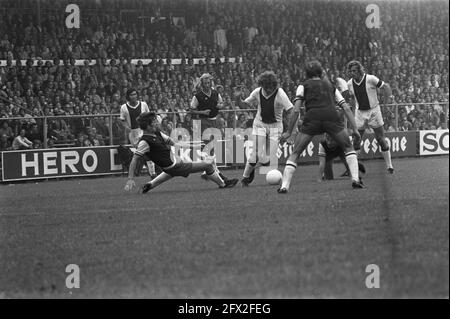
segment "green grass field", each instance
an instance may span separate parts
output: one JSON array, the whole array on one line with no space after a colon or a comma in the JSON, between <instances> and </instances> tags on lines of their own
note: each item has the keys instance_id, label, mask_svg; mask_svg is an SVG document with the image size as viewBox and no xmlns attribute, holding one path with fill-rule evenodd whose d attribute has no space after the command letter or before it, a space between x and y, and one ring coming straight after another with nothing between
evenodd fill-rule
<instances>
[{"instance_id":1,"label":"green grass field","mask_svg":"<svg viewBox=\"0 0 450 319\"><path fill-rule=\"evenodd\" d=\"M317 165L300 166L294 177L290 193L278 195L275 186L266 185L264 175L257 176L251 187L220 190L212 183L201 180L198 175L174 179L145 195L123 192L125 178L114 177L26 183L0 186L0 298L97 298L101 297L186 298L334 298L449 297L449 172L448 157L394 159L395 175L386 175L383 160L365 162L368 172L363 178L368 190L352 190L349 180L342 179L321 183L315 181ZM67 274L64 267L69 264L78 264L81 276L80 288L69 290L65 284ZM380 269L380 289L366 289L366 267L376 263ZM242 171L227 170L225 175L239 177ZM335 175L344 170L342 164L335 164Z\"/></svg>"}]
</instances>

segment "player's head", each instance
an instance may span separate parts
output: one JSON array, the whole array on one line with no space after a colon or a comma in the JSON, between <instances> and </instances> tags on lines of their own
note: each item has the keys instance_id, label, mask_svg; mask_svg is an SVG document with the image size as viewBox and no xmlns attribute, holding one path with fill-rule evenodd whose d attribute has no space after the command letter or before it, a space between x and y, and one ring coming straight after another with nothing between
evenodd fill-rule
<instances>
[{"instance_id":1,"label":"player's head","mask_svg":"<svg viewBox=\"0 0 450 319\"><path fill-rule=\"evenodd\" d=\"M129 88L126 92L126 99L128 102L132 102L134 103L136 102L138 97L138 93L136 89L132 88Z\"/></svg>"},{"instance_id":2,"label":"player's head","mask_svg":"<svg viewBox=\"0 0 450 319\"><path fill-rule=\"evenodd\" d=\"M212 83L213 77L208 73L203 73L200 77L199 85L201 89L206 90L204 91L208 90L212 87Z\"/></svg>"},{"instance_id":3,"label":"player's head","mask_svg":"<svg viewBox=\"0 0 450 319\"><path fill-rule=\"evenodd\" d=\"M267 94L272 94L274 90L278 87L278 81L276 76L274 72L272 71L266 71L259 75L257 82L258 86L262 87Z\"/></svg>"},{"instance_id":4,"label":"player's head","mask_svg":"<svg viewBox=\"0 0 450 319\"><path fill-rule=\"evenodd\" d=\"M316 60L312 60L305 63L305 69L307 78L320 77L318 78L322 77L323 71L323 70L322 66L320 62Z\"/></svg>"},{"instance_id":5,"label":"player's head","mask_svg":"<svg viewBox=\"0 0 450 319\"><path fill-rule=\"evenodd\" d=\"M159 125L159 122L157 116L155 112L143 112L136 118L137 122L142 130L147 130L148 128L152 128L156 129Z\"/></svg>"},{"instance_id":6,"label":"player's head","mask_svg":"<svg viewBox=\"0 0 450 319\"><path fill-rule=\"evenodd\" d=\"M361 78L365 71L363 66L360 62L356 60L351 60L347 65L347 70L351 78Z\"/></svg>"}]
</instances>

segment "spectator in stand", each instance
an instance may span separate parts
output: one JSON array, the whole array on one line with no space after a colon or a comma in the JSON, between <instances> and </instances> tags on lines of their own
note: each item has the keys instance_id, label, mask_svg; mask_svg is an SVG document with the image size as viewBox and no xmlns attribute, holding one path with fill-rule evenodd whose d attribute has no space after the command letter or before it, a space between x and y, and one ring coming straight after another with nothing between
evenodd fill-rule
<instances>
[{"instance_id":1,"label":"spectator in stand","mask_svg":"<svg viewBox=\"0 0 450 319\"><path fill-rule=\"evenodd\" d=\"M12 145L12 149L15 150L24 150L32 148L33 144L32 142L25 137L26 132L25 129L21 129L19 135L14 138Z\"/></svg>"},{"instance_id":2,"label":"spectator in stand","mask_svg":"<svg viewBox=\"0 0 450 319\"><path fill-rule=\"evenodd\" d=\"M1 136L0 143L0 151L7 151L12 149L12 146L10 141L7 135L6 134L2 134Z\"/></svg>"},{"instance_id":3,"label":"spectator in stand","mask_svg":"<svg viewBox=\"0 0 450 319\"><path fill-rule=\"evenodd\" d=\"M226 95L233 96L232 86L244 84L246 90L252 91L255 87L254 75L269 69L278 70L280 85L292 99L295 94L295 87L306 77L298 66L313 56L319 58L328 72L342 77L345 64L352 59L362 60L369 73L379 74L382 79L392 84L395 100L399 103L431 102L439 121L434 116L426 116L423 125L439 127L447 120L439 102L448 101L448 18L449 6L447 1L419 2L412 7L408 2L382 2L382 11L387 12L381 29L367 29L359 27L364 11L364 4L359 2L316 2L307 0L293 1L270 0L273 5L267 6L265 0L250 0L209 1L208 12L202 2L175 0L163 4L157 0L149 0L144 4L104 0L98 6L96 19L92 20L82 14L81 30L60 29L55 33L55 25L64 24L64 17L44 14L40 29L25 22L27 9L35 8L32 0L24 0L0 13L0 59L6 59L6 66L0 68L0 95L25 109L27 114L36 111L51 115L61 111L67 103L72 103L86 114L100 113L103 109L116 114L118 105L125 103L123 92L132 84L142 88L142 99L151 105L153 95L161 95L153 104L166 110L160 101L179 95L181 100L190 99L195 77L207 72L213 74L223 88L222 96L226 105ZM140 27L137 18L126 22L117 21L122 9L136 9L136 13L152 16L158 10L168 16L174 16L182 4L186 23L180 25L168 20L156 19L154 23ZM148 58L160 60L167 57L173 61L184 56L188 62L184 65L155 63L134 65L129 63L131 58ZM242 63L194 64L194 58L222 57L241 55ZM64 10L65 2L41 1L41 11ZM0 116L20 116L18 109L0 103ZM81 127L70 127L74 135L89 125L89 121L80 120ZM393 109L383 108L385 119L392 118ZM84 66L75 66L74 59L86 59ZM79 3L81 11L90 8L90 2ZM177 103L177 111L187 110L186 104ZM19 125L11 123L13 130L19 131ZM30 67L32 60L38 60L37 66ZM54 60L45 63L39 58ZM90 59L95 59L96 63L90 66ZM29 61L21 64L20 59Z\"/></svg>"}]
</instances>

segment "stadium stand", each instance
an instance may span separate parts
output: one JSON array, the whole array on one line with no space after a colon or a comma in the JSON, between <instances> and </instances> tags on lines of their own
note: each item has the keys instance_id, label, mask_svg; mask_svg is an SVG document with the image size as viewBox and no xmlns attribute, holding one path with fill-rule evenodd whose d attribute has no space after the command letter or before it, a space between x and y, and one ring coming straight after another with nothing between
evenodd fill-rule
<instances>
[{"instance_id":1,"label":"stadium stand","mask_svg":"<svg viewBox=\"0 0 450 319\"><path fill-rule=\"evenodd\" d=\"M122 143L123 129L116 117L94 116L101 114L117 114L125 98L124 92L131 87L138 88L142 100L146 101L151 109L167 115L163 121L163 130L168 134L175 126L191 128L188 110L195 84L202 73L211 73L223 98L226 110L234 109L234 91L243 89L247 95L256 85L255 76L267 69L275 70L283 88L292 99L295 89L305 76L302 69L303 62L313 57L318 58L332 77L341 76L346 78L345 64L352 59L361 60L369 72L376 74L391 85L398 108L383 108L386 131L448 128L448 72L449 58L448 23L449 5L447 1L435 1L435 5L429 7L426 1L396 1L383 4L391 8L384 13L381 29L370 29L358 27L364 22L366 2L350 2L275 0L229 1L211 0L207 2L194 0L150 1L77 1L83 13L80 30L64 28L66 1L40 0L40 17L36 15L36 2L29 0L3 1L0 11L0 60L5 61L0 66L0 123L1 150L10 149L21 128L25 128L27 138L37 145L44 144L43 121L32 116L75 115L92 115L88 118L76 117L48 120L47 138L58 146L109 145L109 126L112 125L114 144ZM252 112L244 112L234 119L232 113L222 112L223 126L244 125L252 116ZM85 64L77 65L76 60L85 60ZM18 116L25 120L6 120ZM131 59L142 59L135 64Z\"/></svg>"}]
</instances>

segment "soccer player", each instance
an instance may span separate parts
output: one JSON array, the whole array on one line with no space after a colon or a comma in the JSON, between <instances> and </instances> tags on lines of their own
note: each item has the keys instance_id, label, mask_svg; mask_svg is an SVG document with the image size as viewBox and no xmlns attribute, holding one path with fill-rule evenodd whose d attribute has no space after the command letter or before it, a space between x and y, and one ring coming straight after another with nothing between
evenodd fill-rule
<instances>
[{"instance_id":1,"label":"soccer player","mask_svg":"<svg viewBox=\"0 0 450 319\"><path fill-rule=\"evenodd\" d=\"M142 131L139 127L137 121L137 117L141 114L145 112L149 112L149 108L146 102L138 100L138 93L136 89L132 88L127 90L126 95L127 102L121 106L120 113L120 119L125 127L129 134L128 133L129 140L133 147L137 147L139 140L142 135ZM156 177L155 166L152 161L146 161L148 172L151 177Z\"/></svg>"},{"instance_id":2,"label":"soccer player","mask_svg":"<svg viewBox=\"0 0 450 319\"><path fill-rule=\"evenodd\" d=\"M347 81L340 77L336 77L334 83L331 83L335 85L335 86L339 91L344 98L347 103L350 101L350 95L348 86ZM348 166L347 166L345 161L342 162L346 165L346 170L342 175L341 173L341 177L346 177L350 176L350 174L348 170ZM364 173L365 173L365 169L364 165L360 162L358 161L359 170ZM355 140L353 143L355 147L360 144L360 140Z\"/></svg>"},{"instance_id":3,"label":"soccer player","mask_svg":"<svg viewBox=\"0 0 450 319\"><path fill-rule=\"evenodd\" d=\"M285 117L289 118L293 110L293 106L284 90L278 86L277 77L273 71L266 71L259 75L257 82L259 87L252 91L250 95L243 101L238 101L251 107L255 104L257 105L257 112L253 122L252 139L253 137L253 149L246 163L241 184L243 187L247 187L253 180L257 164L267 166L270 162L270 158L267 154L267 142L270 145L269 154L275 154L278 148L278 142L283 130L283 111L287 112Z\"/></svg>"},{"instance_id":4,"label":"soccer player","mask_svg":"<svg viewBox=\"0 0 450 319\"><path fill-rule=\"evenodd\" d=\"M380 89L387 99L392 98L392 91L389 85L375 76L370 74L366 74L362 65L359 61L354 60L348 63L347 68L351 78L348 82L348 86L350 95L354 99L356 108L355 115L355 120L360 136L363 136L366 126L367 125L373 129L375 133L376 139L381 148L381 152L386 164L387 171L391 174L394 173L389 146L385 139L384 132L384 122L379 104L377 90ZM360 141L355 141L355 150L360 151Z\"/></svg>"},{"instance_id":5,"label":"soccer player","mask_svg":"<svg viewBox=\"0 0 450 319\"><path fill-rule=\"evenodd\" d=\"M204 131L209 128L218 128L218 114L220 109L223 108L223 100L220 94L212 86L213 77L208 72L201 75L198 85L196 87L196 92L191 101L191 108L190 113L199 117L201 124L201 131L202 137ZM204 140L201 136L203 143L208 144L212 140L212 136ZM201 177L206 180L208 180L206 174L202 174ZM203 149L203 151L209 154L209 149ZM225 180L228 179L223 175L220 176Z\"/></svg>"},{"instance_id":6,"label":"soccer player","mask_svg":"<svg viewBox=\"0 0 450 319\"><path fill-rule=\"evenodd\" d=\"M144 132L139 141L137 149L130 164L129 173L129 179L126 184L125 190L131 190L136 186L133 179L135 168L141 157L146 156L160 166L163 172L142 187L142 193L146 193L150 190L176 176L181 176L186 177L192 173L205 171L208 178L217 184L221 188L228 188L233 187L238 183L238 179L231 179L224 181L219 174L220 173L212 159L207 159L200 163L184 162L180 159L171 155L171 146L184 146L177 143L169 137L162 133L159 129L160 125L154 112L144 112L137 119L139 126Z\"/></svg>"},{"instance_id":7,"label":"soccer player","mask_svg":"<svg viewBox=\"0 0 450 319\"><path fill-rule=\"evenodd\" d=\"M212 86L212 77L209 73L205 73L200 76L200 81L196 89L197 89L191 101L191 114L198 115L201 121L201 126L202 132L208 128L217 128L218 126L217 120L219 111L219 109L223 108L223 100L221 96Z\"/></svg>"},{"instance_id":8,"label":"soccer player","mask_svg":"<svg viewBox=\"0 0 450 319\"><path fill-rule=\"evenodd\" d=\"M333 162L335 158L340 158L346 167L348 173L348 166L345 159L345 154L343 149L333 140L329 134L325 133L323 138L319 143L318 158L319 156L319 176L318 181L326 180L330 180L334 179L333 170ZM360 172L365 173L365 167L358 161L358 167ZM348 174L344 176L349 176Z\"/></svg>"},{"instance_id":9,"label":"soccer player","mask_svg":"<svg viewBox=\"0 0 450 319\"><path fill-rule=\"evenodd\" d=\"M290 138L294 127L297 123L301 107L305 106L306 112L299 132L296 136L293 151L287 160L282 180L282 184L278 191L280 193L287 193L289 189L292 178L297 166L297 162L298 158L312 139L314 135L318 135L324 133L328 133L345 152L345 159L349 167L351 174L353 188L365 188L360 179L358 173L358 160L347 132L335 107L336 103L343 108L345 115L350 122L352 127L356 128L355 120L349 106L338 90L333 86L327 78L323 78L323 69L321 65L318 61L314 60L306 63L305 68L307 79L303 85L299 85L297 89L294 107L294 113L290 120L289 128L282 136L282 141ZM359 133L355 129L354 134L359 139Z\"/></svg>"}]
</instances>

